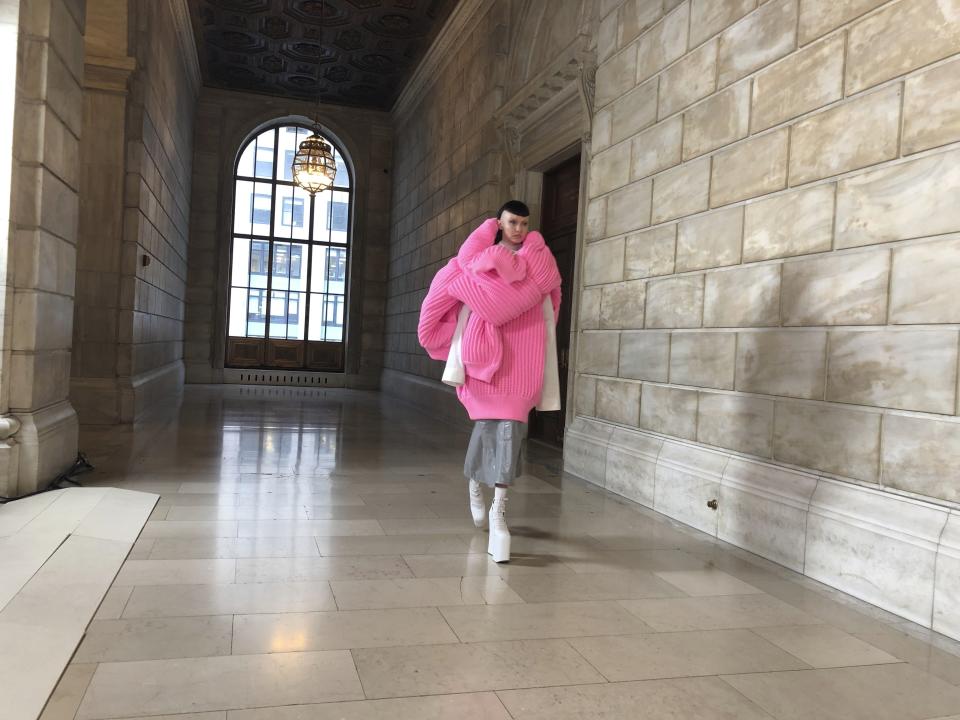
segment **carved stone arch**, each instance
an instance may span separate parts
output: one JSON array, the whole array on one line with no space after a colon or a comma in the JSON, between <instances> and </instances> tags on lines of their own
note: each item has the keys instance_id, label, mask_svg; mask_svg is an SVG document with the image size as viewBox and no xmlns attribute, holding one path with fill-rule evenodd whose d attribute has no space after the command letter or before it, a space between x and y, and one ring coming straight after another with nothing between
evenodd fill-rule
<instances>
[{"instance_id":1,"label":"carved stone arch","mask_svg":"<svg viewBox=\"0 0 960 720\"><path fill-rule=\"evenodd\" d=\"M511 18L512 27L510 46L508 50L508 73L506 85L508 96L514 92L537 75L582 33L588 33L595 13L595 3L590 0L552 0L548 3L541 0L521 0Z\"/></svg>"}]
</instances>

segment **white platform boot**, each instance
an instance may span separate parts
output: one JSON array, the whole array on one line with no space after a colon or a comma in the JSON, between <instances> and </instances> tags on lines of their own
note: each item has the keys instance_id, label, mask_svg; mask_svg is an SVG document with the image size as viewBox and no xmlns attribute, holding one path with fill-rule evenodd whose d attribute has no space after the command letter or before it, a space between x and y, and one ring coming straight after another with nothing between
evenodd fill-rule
<instances>
[{"instance_id":1,"label":"white platform boot","mask_svg":"<svg viewBox=\"0 0 960 720\"><path fill-rule=\"evenodd\" d=\"M489 513L489 529L488 552L496 563L509 562L510 558L510 547L511 537L504 518L507 498L506 494L507 488L496 487L495 492L495 497Z\"/></svg>"},{"instance_id":2,"label":"white platform boot","mask_svg":"<svg viewBox=\"0 0 960 720\"><path fill-rule=\"evenodd\" d=\"M486 517L485 504L481 485L478 481L471 479L469 482L469 491L470 509L474 524L478 528L483 528L486 523Z\"/></svg>"}]
</instances>

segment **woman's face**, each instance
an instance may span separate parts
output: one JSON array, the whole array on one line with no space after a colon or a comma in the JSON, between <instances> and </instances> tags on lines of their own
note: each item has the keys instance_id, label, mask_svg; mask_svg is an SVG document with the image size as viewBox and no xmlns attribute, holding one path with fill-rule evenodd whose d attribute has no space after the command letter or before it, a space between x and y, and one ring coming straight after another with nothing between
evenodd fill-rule
<instances>
[{"instance_id":1,"label":"woman's face","mask_svg":"<svg viewBox=\"0 0 960 720\"><path fill-rule=\"evenodd\" d=\"M504 211L500 216L498 223L503 235L504 240L517 245L522 244L528 232L528 217L516 215L508 211Z\"/></svg>"}]
</instances>

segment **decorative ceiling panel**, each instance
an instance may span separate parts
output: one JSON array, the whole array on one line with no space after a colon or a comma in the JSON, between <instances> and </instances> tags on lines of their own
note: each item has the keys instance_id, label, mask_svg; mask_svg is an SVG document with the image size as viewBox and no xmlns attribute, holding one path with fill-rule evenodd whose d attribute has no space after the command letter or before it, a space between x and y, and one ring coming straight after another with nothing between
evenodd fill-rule
<instances>
[{"instance_id":1,"label":"decorative ceiling panel","mask_svg":"<svg viewBox=\"0 0 960 720\"><path fill-rule=\"evenodd\" d=\"M215 87L385 110L390 109L415 67L458 1L452 0L189 0L205 84Z\"/></svg>"}]
</instances>

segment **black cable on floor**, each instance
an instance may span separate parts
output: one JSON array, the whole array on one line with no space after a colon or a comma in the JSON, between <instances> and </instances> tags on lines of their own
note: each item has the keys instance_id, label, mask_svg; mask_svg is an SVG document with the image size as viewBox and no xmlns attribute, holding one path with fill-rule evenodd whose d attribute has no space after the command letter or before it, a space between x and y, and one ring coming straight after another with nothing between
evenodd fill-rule
<instances>
[{"instance_id":1,"label":"black cable on floor","mask_svg":"<svg viewBox=\"0 0 960 720\"><path fill-rule=\"evenodd\" d=\"M82 452L78 452L77 459L70 468L60 474L48 483L42 489L17 497L12 497L0 496L0 504L3 504L28 497L34 496L51 490L60 489L67 487L78 487L83 485L79 481L75 480L73 476L82 474L93 470L94 466L90 463Z\"/></svg>"}]
</instances>

